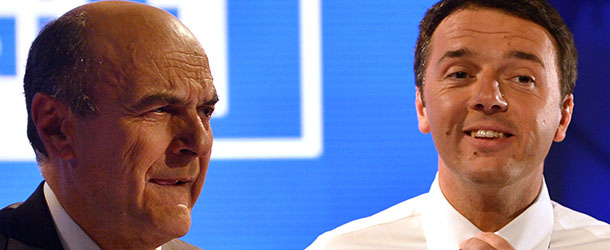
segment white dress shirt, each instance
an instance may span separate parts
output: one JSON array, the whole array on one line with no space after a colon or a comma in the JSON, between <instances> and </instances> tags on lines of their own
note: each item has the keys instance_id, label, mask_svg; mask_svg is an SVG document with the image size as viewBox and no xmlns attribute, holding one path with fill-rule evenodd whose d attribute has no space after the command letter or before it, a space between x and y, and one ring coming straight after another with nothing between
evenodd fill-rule
<instances>
[{"instance_id":1,"label":"white dress shirt","mask_svg":"<svg viewBox=\"0 0 610 250\"><path fill-rule=\"evenodd\" d=\"M442 193L436 176L429 192L400 203L372 216L350 222L320 236L316 240L307 250L328 249L427 249L434 250L459 249L459 245L462 241L475 236L480 230L451 206ZM533 204L512 221L495 233L505 239L517 250L542 249L577 249L581 250L592 249L610 249L610 225L583 214L562 206L550 200L546 184L543 180L541 191Z\"/></svg>"},{"instance_id":2,"label":"white dress shirt","mask_svg":"<svg viewBox=\"0 0 610 250\"><path fill-rule=\"evenodd\" d=\"M60 239L62 245L65 250L102 250L89 236L70 216L64 209L57 199L57 197L46 182L44 184L44 195ZM162 250L161 246L155 249L158 250Z\"/></svg>"}]
</instances>

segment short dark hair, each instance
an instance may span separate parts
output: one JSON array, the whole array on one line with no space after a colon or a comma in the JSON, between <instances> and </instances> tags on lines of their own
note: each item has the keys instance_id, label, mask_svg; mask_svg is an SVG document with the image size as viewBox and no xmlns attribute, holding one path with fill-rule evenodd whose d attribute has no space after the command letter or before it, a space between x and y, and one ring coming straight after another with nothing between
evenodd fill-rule
<instances>
[{"instance_id":1,"label":"short dark hair","mask_svg":"<svg viewBox=\"0 0 610 250\"><path fill-rule=\"evenodd\" d=\"M24 90L28 115L27 135L38 158L48 156L46 149L39 136L31 114L33 96L39 92L48 94L67 105L71 111L81 116L93 113L96 109L89 94L95 69L92 64L91 54L86 41L86 33L87 15L82 12L75 14L67 14L51 22L44 27L33 42L29 52L24 79Z\"/></svg>"},{"instance_id":2,"label":"short dark hair","mask_svg":"<svg viewBox=\"0 0 610 250\"><path fill-rule=\"evenodd\" d=\"M558 76L560 83L560 90L562 98L573 92L577 75L577 53L572 34L557 11L545 0L442 0L430 8L420 23L419 27L420 31L415 50L414 67L416 86L422 91L426 67L428 63L428 59L432 35L438 26L445 18L458 10L465 9L471 7L479 7L499 10L504 12L533 22L543 27L553 36L556 46L555 48L557 61L560 71Z\"/></svg>"}]
</instances>

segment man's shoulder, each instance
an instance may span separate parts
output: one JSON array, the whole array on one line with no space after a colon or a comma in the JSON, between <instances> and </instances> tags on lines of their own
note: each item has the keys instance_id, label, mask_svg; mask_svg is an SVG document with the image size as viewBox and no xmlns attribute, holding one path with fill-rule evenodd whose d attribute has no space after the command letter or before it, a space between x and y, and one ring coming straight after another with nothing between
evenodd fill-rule
<instances>
[{"instance_id":1,"label":"man's shoulder","mask_svg":"<svg viewBox=\"0 0 610 250\"><path fill-rule=\"evenodd\" d=\"M8 235L10 230L10 224L13 212L24 202L19 202L7 206L1 209L0 212L0 235Z\"/></svg>"},{"instance_id":2,"label":"man's shoulder","mask_svg":"<svg viewBox=\"0 0 610 250\"><path fill-rule=\"evenodd\" d=\"M585 230L590 231L594 234L601 236L605 236L610 238L610 226L608 223L598 220L593 217L564 206L556 202L552 202L553 206L555 223L554 229L555 231L572 230Z\"/></svg>"},{"instance_id":3,"label":"man's shoulder","mask_svg":"<svg viewBox=\"0 0 610 250\"><path fill-rule=\"evenodd\" d=\"M2 233L0 233L0 250L43 250L43 248L39 248L33 247L13 238L11 238Z\"/></svg>"},{"instance_id":4,"label":"man's shoulder","mask_svg":"<svg viewBox=\"0 0 610 250\"><path fill-rule=\"evenodd\" d=\"M11 217L13 213L23 202L18 202L20 203L15 203L8 206L0 210L0 250L42 250L42 248L38 248L30 246L20 241L9 236L10 234L10 225Z\"/></svg>"},{"instance_id":5,"label":"man's shoulder","mask_svg":"<svg viewBox=\"0 0 610 250\"><path fill-rule=\"evenodd\" d=\"M307 250L322 249L348 248L351 246L366 246L370 249L404 248L413 249L422 244L425 246L425 240L421 226L420 216L421 214L421 206L428 195L423 194L402 202L368 217L355 220L338 227L319 236Z\"/></svg>"},{"instance_id":6,"label":"man's shoulder","mask_svg":"<svg viewBox=\"0 0 610 250\"><path fill-rule=\"evenodd\" d=\"M607 223L596 219L586 214L574 210L564 206L556 202L552 202L554 214L554 225L551 243L551 247L554 249L610 249L610 225Z\"/></svg>"},{"instance_id":7,"label":"man's shoulder","mask_svg":"<svg viewBox=\"0 0 610 250\"><path fill-rule=\"evenodd\" d=\"M24 202L18 202L5 207L0 210L0 250L23 249L23 250L28 249L40 249L38 248L34 248L27 245L18 240L15 239L9 236L11 232L11 227L10 225L13 212Z\"/></svg>"},{"instance_id":8,"label":"man's shoulder","mask_svg":"<svg viewBox=\"0 0 610 250\"><path fill-rule=\"evenodd\" d=\"M43 190L44 181L39 186L25 202L12 204L0 210L0 234L3 234L7 239L5 246L0 247L0 249L61 249L62 247L44 197Z\"/></svg>"}]
</instances>

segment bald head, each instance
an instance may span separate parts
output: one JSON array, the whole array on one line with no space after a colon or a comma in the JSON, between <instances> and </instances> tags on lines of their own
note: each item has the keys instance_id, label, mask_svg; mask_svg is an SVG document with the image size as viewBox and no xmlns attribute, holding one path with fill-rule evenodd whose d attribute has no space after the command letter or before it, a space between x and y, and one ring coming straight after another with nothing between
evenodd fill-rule
<instances>
[{"instance_id":1,"label":"bald head","mask_svg":"<svg viewBox=\"0 0 610 250\"><path fill-rule=\"evenodd\" d=\"M174 16L167 12L149 5L125 1L100 1L76 7L65 14L60 18L86 15L88 20L86 25L93 31L108 34L123 35L121 34L135 33L134 31L141 31L153 29L158 31L165 30L170 30L178 28L187 30Z\"/></svg>"},{"instance_id":2,"label":"bald head","mask_svg":"<svg viewBox=\"0 0 610 250\"><path fill-rule=\"evenodd\" d=\"M169 13L157 8L143 4L121 1L101 1L81 6L65 14L72 16L84 15L88 18L87 27L87 43L91 50L91 55L104 70L105 75L98 76L104 84L119 84L112 87L129 87L125 84L134 81L132 72L136 70L148 75L159 72L148 72L150 71L159 71L169 59L167 55L174 54L175 58L171 59L186 62L205 65L203 72L182 72L199 79L211 78L206 54L194 35L175 17ZM160 72L167 75L171 72Z\"/></svg>"},{"instance_id":3,"label":"bald head","mask_svg":"<svg viewBox=\"0 0 610 250\"><path fill-rule=\"evenodd\" d=\"M129 79L128 71L133 69L150 70L155 66L152 59L168 53L187 53L193 59L206 66L197 78L211 78L206 53L194 36L176 17L165 11L145 4L123 1L99 1L78 7L66 13L45 27L34 42L29 54L24 83L28 113L31 109L31 102L34 95L40 92L52 95L67 104L74 113L83 116L94 114L97 109L93 87L100 81L110 83ZM47 156L46 150L28 114L28 137L40 161Z\"/></svg>"},{"instance_id":4,"label":"bald head","mask_svg":"<svg viewBox=\"0 0 610 250\"><path fill-rule=\"evenodd\" d=\"M177 46L191 46L194 52L204 55L203 50L191 32L177 19L169 13L157 8L143 4L123 1L100 1L79 7L65 14L64 16L79 16L84 15L88 18L87 27L87 31L88 41L95 47L94 52L98 52L104 54L105 51L99 51L96 46L110 46L119 52L127 52L140 49L140 46L160 48L166 48L167 50L176 49Z\"/></svg>"}]
</instances>

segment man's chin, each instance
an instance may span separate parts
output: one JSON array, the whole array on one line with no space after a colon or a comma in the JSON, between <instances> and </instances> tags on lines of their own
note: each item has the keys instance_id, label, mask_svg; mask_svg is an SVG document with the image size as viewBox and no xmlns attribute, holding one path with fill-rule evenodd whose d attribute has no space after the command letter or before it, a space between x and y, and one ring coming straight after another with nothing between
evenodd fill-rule
<instances>
[{"instance_id":1,"label":"man's chin","mask_svg":"<svg viewBox=\"0 0 610 250\"><path fill-rule=\"evenodd\" d=\"M484 166L486 167L476 168L469 171L464 174L464 178L469 182L480 185L495 186L505 186L510 184L514 182L516 177L518 174L516 169L511 169L507 167L503 166Z\"/></svg>"},{"instance_id":2,"label":"man's chin","mask_svg":"<svg viewBox=\"0 0 610 250\"><path fill-rule=\"evenodd\" d=\"M168 207L167 206L150 208L147 216L149 220L148 227L141 229L142 232L146 231L162 243L164 243L170 240L181 237L187 234L191 225L191 210L183 205L179 204L174 206ZM142 227L146 227L145 225L141 225Z\"/></svg>"},{"instance_id":3,"label":"man's chin","mask_svg":"<svg viewBox=\"0 0 610 250\"><path fill-rule=\"evenodd\" d=\"M506 162L498 161L495 159L476 159L476 160L465 163L455 168L455 172L465 181L473 184L499 186L510 184L515 181L515 180L523 170L518 164L511 164Z\"/></svg>"},{"instance_id":4,"label":"man's chin","mask_svg":"<svg viewBox=\"0 0 610 250\"><path fill-rule=\"evenodd\" d=\"M135 236L130 239L132 246L136 246L140 249L154 249L174 239L179 238L187 234L190 228L191 221L190 216L186 217L176 217L168 216L167 211L158 211L153 218L147 217L153 221L145 224L139 221L138 231L133 232L134 228L132 227L130 235ZM132 247L124 247L128 249ZM158 217L163 214L163 217ZM131 226L134 226L133 222Z\"/></svg>"},{"instance_id":5,"label":"man's chin","mask_svg":"<svg viewBox=\"0 0 610 250\"><path fill-rule=\"evenodd\" d=\"M181 237L187 234L190 228L191 224L191 220L190 209L184 207L185 211L181 211L181 213L173 213L173 215L165 218L165 223L161 226L160 230L165 232L167 235L172 236L172 239ZM178 205L181 206L183 205Z\"/></svg>"}]
</instances>

